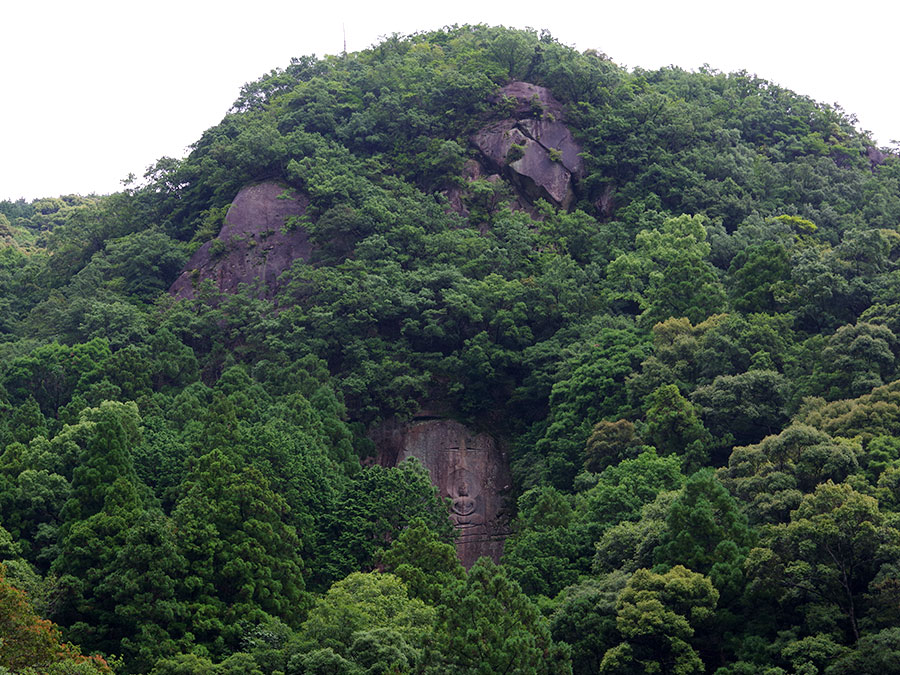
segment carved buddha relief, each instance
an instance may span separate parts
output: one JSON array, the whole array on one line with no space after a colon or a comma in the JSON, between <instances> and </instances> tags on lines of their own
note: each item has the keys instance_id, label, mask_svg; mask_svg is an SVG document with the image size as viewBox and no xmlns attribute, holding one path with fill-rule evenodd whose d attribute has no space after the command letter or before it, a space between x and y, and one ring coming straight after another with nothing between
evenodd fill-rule
<instances>
[{"instance_id":1,"label":"carved buddha relief","mask_svg":"<svg viewBox=\"0 0 900 675\"><path fill-rule=\"evenodd\" d=\"M475 459L472 454L481 452L477 439L463 433L455 443L448 444L445 451L448 466L450 470L447 493L451 500L451 518L460 530L468 530L484 523L484 506L479 498L482 491L484 479L482 463L475 461L473 467L477 474L470 469L471 460Z\"/></svg>"},{"instance_id":2,"label":"carved buddha relief","mask_svg":"<svg viewBox=\"0 0 900 675\"><path fill-rule=\"evenodd\" d=\"M475 433L464 425L452 419L432 419L408 425L391 440L396 443L397 453L390 464L398 463L408 457L417 457L427 469L441 496L450 500L450 517L458 531L457 550L464 565L471 566L480 555L488 555L497 561L502 551L502 537L506 531L505 516L501 515L504 507L504 494L510 484L508 467L505 456L492 436L485 433Z\"/></svg>"},{"instance_id":3,"label":"carved buddha relief","mask_svg":"<svg viewBox=\"0 0 900 675\"><path fill-rule=\"evenodd\" d=\"M466 476L469 472L463 469L456 472L451 483L456 486L451 492L451 518L459 529L471 528L484 523L483 509L478 498L480 490L472 491Z\"/></svg>"}]
</instances>

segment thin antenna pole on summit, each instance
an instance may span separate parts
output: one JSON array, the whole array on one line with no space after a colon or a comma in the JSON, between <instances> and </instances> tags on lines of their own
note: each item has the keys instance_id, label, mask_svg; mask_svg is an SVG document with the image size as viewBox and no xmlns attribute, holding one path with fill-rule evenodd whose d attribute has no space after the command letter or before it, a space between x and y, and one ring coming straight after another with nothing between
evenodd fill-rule
<instances>
[{"instance_id":1,"label":"thin antenna pole on summit","mask_svg":"<svg viewBox=\"0 0 900 675\"><path fill-rule=\"evenodd\" d=\"M345 24L342 23L343 39L343 56L346 57L347 51L346 35L346 31Z\"/></svg>"}]
</instances>

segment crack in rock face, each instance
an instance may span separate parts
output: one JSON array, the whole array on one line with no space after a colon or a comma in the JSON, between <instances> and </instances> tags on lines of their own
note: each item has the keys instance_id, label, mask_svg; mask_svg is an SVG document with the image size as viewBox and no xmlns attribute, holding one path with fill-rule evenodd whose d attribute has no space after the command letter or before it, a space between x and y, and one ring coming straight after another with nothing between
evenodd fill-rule
<instances>
[{"instance_id":1,"label":"crack in rock face","mask_svg":"<svg viewBox=\"0 0 900 675\"><path fill-rule=\"evenodd\" d=\"M278 290L278 277L298 259L308 260L312 252L312 246L304 227L289 227L289 218L303 216L309 204L307 196L274 182L270 181L243 187L233 201L226 215L221 230L216 238L203 244L193 255L168 292L178 298L194 298L197 284L210 278L216 290L223 293L236 293L240 284L257 284L259 297L273 298Z\"/></svg>"},{"instance_id":2,"label":"crack in rock face","mask_svg":"<svg viewBox=\"0 0 900 675\"><path fill-rule=\"evenodd\" d=\"M494 169L504 174L531 202L543 198L562 208L569 208L575 199L575 184L583 177L584 167L580 154L583 149L575 140L565 123L563 107L546 88L523 82L513 82L502 88L494 102L510 109L512 117L485 126L472 137L473 142Z\"/></svg>"}]
</instances>

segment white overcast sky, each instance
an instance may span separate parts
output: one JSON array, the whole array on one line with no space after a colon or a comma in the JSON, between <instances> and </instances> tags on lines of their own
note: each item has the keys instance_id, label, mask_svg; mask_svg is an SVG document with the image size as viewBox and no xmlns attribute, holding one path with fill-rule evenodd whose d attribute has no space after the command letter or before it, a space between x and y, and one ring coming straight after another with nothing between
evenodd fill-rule
<instances>
[{"instance_id":1,"label":"white overcast sky","mask_svg":"<svg viewBox=\"0 0 900 675\"><path fill-rule=\"evenodd\" d=\"M900 4L890 1L858 0L854 2L653 0L566 2L519 0L512 2L461 0L407 2L342 0L257 0L202 2L191 0L0 0L0 199L114 192L131 171L139 176L161 155L181 157L205 129L219 122L245 83L289 62L292 56L335 54L342 50L342 25L346 27L347 51L361 50L394 32L403 34L455 24L482 23L550 30L557 40L581 50L597 48L625 67L653 68L673 64L692 70L706 63L725 72L744 69L820 101L839 103L884 145L900 136L897 76L898 54L896 35Z\"/></svg>"}]
</instances>

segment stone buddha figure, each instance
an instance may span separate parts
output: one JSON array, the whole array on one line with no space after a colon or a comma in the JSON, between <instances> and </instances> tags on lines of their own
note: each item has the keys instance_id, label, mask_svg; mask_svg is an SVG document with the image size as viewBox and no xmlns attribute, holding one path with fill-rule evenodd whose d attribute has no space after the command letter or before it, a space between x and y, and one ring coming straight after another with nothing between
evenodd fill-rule
<instances>
[{"instance_id":1,"label":"stone buddha figure","mask_svg":"<svg viewBox=\"0 0 900 675\"><path fill-rule=\"evenodd\" d=\"M483 519L477 511L477 504L475 499L469 495L469 490L467 482L463 481L458 488L456 497L452 499L451 506L451 516L457 526L461 528L471 527L482 523Z\"/></svg>"}]
</instances>

